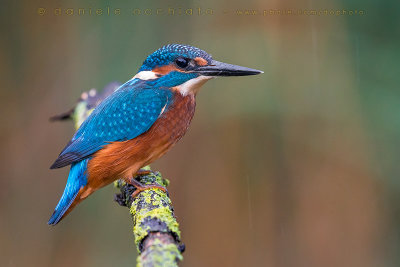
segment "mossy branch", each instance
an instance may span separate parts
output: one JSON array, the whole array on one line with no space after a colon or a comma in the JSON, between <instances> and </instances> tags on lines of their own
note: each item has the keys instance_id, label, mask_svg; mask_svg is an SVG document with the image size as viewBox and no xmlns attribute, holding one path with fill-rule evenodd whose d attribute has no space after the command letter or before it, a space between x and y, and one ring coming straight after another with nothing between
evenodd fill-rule
<instances>
[{"instance_id":1,"label":"mossy branch","mask_svg":"<svg viewBox=\"0 0 400 267\"><path fill-rule=\"evenodd\" d=\"M177 266L178 261L183 259L181 253L184 251L184 245L180 244L180 235L179 226L174 215L172 204L168 194L159 189L152 189L141 192L138 196L132 199L131 195L135 191L135 187L120 180L114 183L121 190L120 194L116 195L115 199L120 205L129 207L133 222L133 232L135 237L135 241L139 254L137 262L137 266ZM152 172L149 174L135 177L141 184L155 184L166 187L169 181L163 178L159 172Z\"/></svg>"},{"instance_id":2,"label":"mossy branch","mask_svg":"<svg viewBox=\"0 0 400 267\"><path fill-rule=\"evenodd\" d=\"M174 211L168 193L156 188L143 191L134 198L130 195L137 189L133 186L126 183L122 180L117 180L114 184L121 192L115 195L115 199L120 205L129 207L133 222L133 232L137 249L139 253L137 260L137 266L142 267L153 267L162 266L169 267L177 266L179 261L183 259L182 254L185 248L180 242L180 235L179 226L174 215ZM75 106L67 112L52 117L51 121L72 119L77 129L96 106L119 86L118 83L110 83L100 95L93 89L88 92L84 92ZM165 187L169 184L168 180L164 179L159 172L150 171L150 173L145 175L140 175L134 178L143 184L156 184ZM145 169L150 170L147 166Z\"/></svg>"}]
</instances>

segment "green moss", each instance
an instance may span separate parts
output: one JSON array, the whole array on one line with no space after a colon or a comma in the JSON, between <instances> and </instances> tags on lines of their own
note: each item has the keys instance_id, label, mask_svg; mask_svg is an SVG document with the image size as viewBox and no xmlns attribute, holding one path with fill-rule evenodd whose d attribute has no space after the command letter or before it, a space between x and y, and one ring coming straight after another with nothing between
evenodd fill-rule
<instances>
[{"instance_id":1,"label":"green moss","mask_svg":"<svg viewBox=\"0 0 400 267\"><path fill-rule=\"evenodd\" d=\"M166 224L167 228L165 232L171 232L175 233L179 238L180 236L179 225L176 220L171 214L171 210L167 207L158 207L150 211L144 212L135 215L135 225L133 230L135 234L135 242L138 247L140 243L147 235L149 233L150 227L143 223L146 218L154 218Z\"/></svg>"},{"instance_id":2,"label":"green moss","mask_svg":"<svg viewBox=\"0 0 400 267\"><path fill-rule=\"evenodd\" d=\"M163 244L160 240L156 239L152 245L143 253L138 257L137 267L158 266L162 266L167 267L177 266L177 262L182 260L183 258L181 254L176 245L172 244Z\"/></svg>"},{"instance_id":3,"label":"green moss","mask_svg":"<svg viewBox=\"0 0 400 267\"><path fill-rule=\"evenodd\" d=\"M126 186L126 182L122 179L117 179L119 180L115 180L113 184L114 187L117 188L122 188L125 184Z\"/></svg>"},{"instance_id":4,"label":"green moss","mask_svg":"<svg viewBox=\"0 0 400 267\"><path fill-rule=\"evenodd\" d=\"M73 114L72 117L75 124L75 129L78 129L83 122L90 114L93 110L88 110L87 107L87 103L84 101L80 101L76 106Z\"/></svg>"},{"instance_id":5,"label":"green moss","mask_svg":"<svg viewBox=\"0 0 400 267\"><path fill-rule=\"evenodd\" d=\"M180 238L179 224L177 222L173 214L171 201L165 192L156 188L154 189L146 190L142 192L134 199L130 208L130 212L132 216L134 224L133 230L135 237L135 242L138 249L140 244L150 231L154 230L146 223L151 219L157 219L161 224L164 223L166 227L164 230L157 229L157 231L170 232L174 233L174 235ZM151 173L151 174L140 177L139 176L140 182L147 184L158 184L163 186L167 186L167 181L162 178L160 174L155 174Z\"/></svg>"},{"instance_id":6,"label":"green moss","mask_svg":"<svg viewBox=\"0 0 400 267\"><path fill-rule=\"evenodd\" d=\"M141 168L144 170L151 170L151 169L150 165L148 165L144 167Z\"/></svg>"},{"instance_id":7,"label":"green moss","mask_svg":"<svg viewBox=\"0 0 400 267\"><path fill-rule=\"evenodd\" d=\"M141 193L133 202L130 209L130 212L133 218L134 224L133 230L135 237L135 242L138 248L141 242L148 234L151 229L145 222L147 218L156 219L161 222L165 223L166 227L165 232L172 232L180 238L179 224L177 222L170 207L171 203L170 199L166 195L162 190L158 189L154 189L150 190L147 190ZM144 208L142 204L140 211L136 208L140 206L140 202L145 203Z\"/></svg>"}]
</instances>

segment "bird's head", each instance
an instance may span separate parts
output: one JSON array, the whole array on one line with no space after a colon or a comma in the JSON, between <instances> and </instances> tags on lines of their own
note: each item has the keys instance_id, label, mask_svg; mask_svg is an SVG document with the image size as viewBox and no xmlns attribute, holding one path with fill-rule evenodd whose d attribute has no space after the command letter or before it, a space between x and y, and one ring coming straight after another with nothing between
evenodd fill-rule
<instances>
[{"instance_id":1,"label":"bird's head","mask_svg":"<svg viewBox=\"0 0 400 267\"><path fill-rule=\"evenodd\" d=\"M196 93L201 86L208 80L215 77L224 76L243 76L260 74L263 71L220 62L212 59L211 55L198 48L186 45L174 44L169 44L157 50L146 58L138 73L133 77L142 80L147 80L162 87L166 87L173 88L179 91L182 95L186 95L190 93Z\"/></svg>"}]
</instances>

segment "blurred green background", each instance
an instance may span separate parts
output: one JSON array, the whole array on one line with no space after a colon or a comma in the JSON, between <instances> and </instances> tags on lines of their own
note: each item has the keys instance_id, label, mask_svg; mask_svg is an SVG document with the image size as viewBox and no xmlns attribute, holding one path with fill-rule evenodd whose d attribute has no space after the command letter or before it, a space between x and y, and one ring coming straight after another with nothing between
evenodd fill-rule
<instances>
[{"instance_id":1,"label":"blurred green background","mask_svg":"<svg viewBox=\"0 0 400 267\"><path fill-rule=\"evenodd\" d=\"M126 1L122 0L106 1L34 1L2 1L0 12L2 37L0 41L0 128L0 266L134 266L136 255L128 210L117 205L112 199L117 190L110 186L97 192L80 205L55 228L46 224L64 188L68 169L49 170L50 165L73 134L73 123L49 123L48 118L71 107L82 92L94 88L100 89L113 80L124 82L133 76L147 55L167 43L191 44L209 52L218 60L264 70L264 75L238 78L220 78L207 83L197 97L197 111L189 132L174 149L152 166L171 181L170 192L187 249L182 266L400 266L400 181L399 177L400 141L400 25L398 1L275 0L223 1L202 0L186 1ZM364 15L262 15L263 10L299 9L363 11ZM179 9L195 8L194 15L144 15L144 9ZM107 9L121 8L121 15L77 15L77 9ZM237 10L258 10L257 15L238 15ZM197 7L213 10L213 14L197 15ZM142 15L132 15L133 8L141 9ZM38 15L38 8L46 8L45 15ZM56 8L62 8L62 15L53 15ZM68 8L74 9L74 15L66 14Z\"/></svg>"}]
</instances>

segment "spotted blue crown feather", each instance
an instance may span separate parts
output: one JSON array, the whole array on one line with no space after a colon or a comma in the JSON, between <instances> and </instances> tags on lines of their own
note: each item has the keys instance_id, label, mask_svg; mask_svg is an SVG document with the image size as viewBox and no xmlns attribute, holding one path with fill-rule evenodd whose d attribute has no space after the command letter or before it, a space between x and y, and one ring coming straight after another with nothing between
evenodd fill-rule
<instances>
[{"instance_id":1,"label":"spotted blue crown feather","mask_svg":"<svg viewBox=\"0 0 400 267\"><path fill-rule=\"evenodd\" d=\"M204 51L198 48L191 46L187 45L175 44L169 44L162 47L147 57L139 71L143 71L150 70L158 66L162 66L167 65L171 62L178 56L186 57L189 58L193 58L200 57L206 60L210 63L212 59L211 55Z\"/></svg>"}]
</instances>

